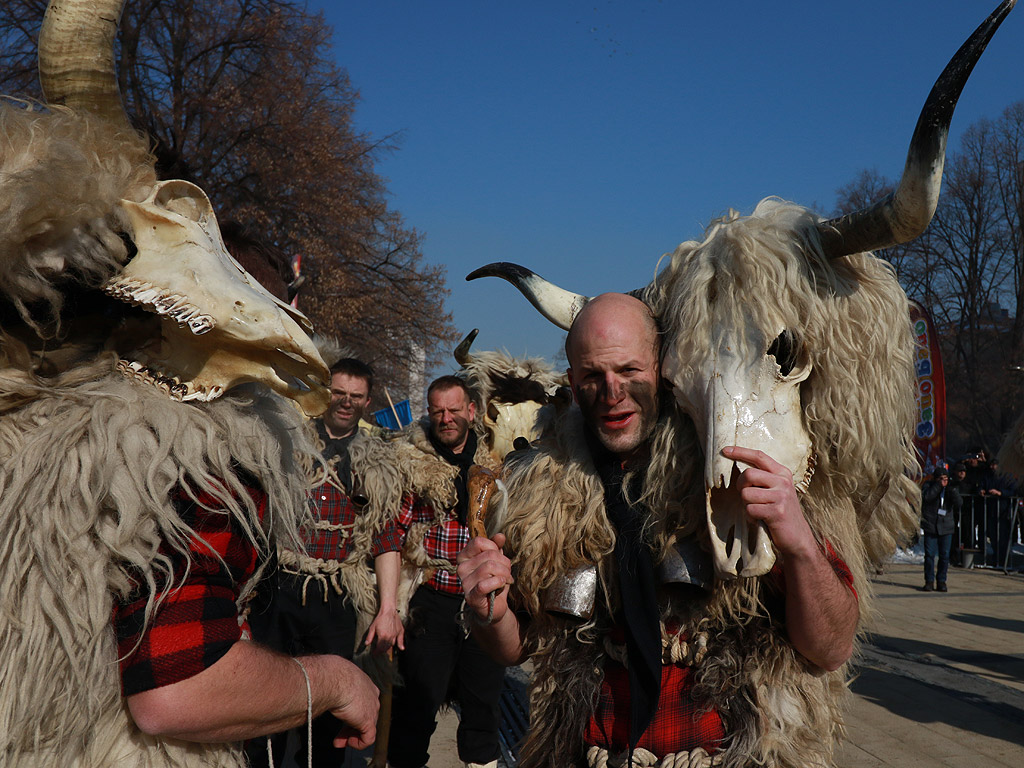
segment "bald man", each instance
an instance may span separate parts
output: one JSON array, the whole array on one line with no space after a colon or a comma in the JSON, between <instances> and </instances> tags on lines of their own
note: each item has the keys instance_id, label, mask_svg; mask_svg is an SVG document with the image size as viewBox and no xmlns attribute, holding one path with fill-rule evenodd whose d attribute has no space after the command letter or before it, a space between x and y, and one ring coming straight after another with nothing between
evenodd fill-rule
<instances>
[{"instance_id":1,"label":"bald man","mask_svg":"<svg viewBox=\"0 0 1024 768\"><path fill-rule=\"evenodd\" d=\"M703 616L720 586L712 577L680 580L666 577L648 525L668 513L641 500L654 435L659 423L661 378L658 327L647 306L627 294L604 294L585 304L565 339L569 378L577 407L558 417L535 450L521 452L506 469L510 501L509 526L516 565L503 553L505 535L474 539L459 556L459 570L476 639L499 661L509 666L534 653L535 677L533 728L524 748L523 765L544 764L543 755L571 749L565 764L600 764L604 758L642 748L677 765L711 765L728 741L727 721L694 685L695 671L710 652L736 641L739 655L748 653L732 625L708 639ZM774 626L783 626L785 639L813 668L835 670L850 657L857 620L857 600L849 570L830 549L820 547L803 515L790 472L760 451L730 446L724 455L749 465L735 486L749 515L765 523L786 568L766 578ZM691 533L697 553L687 568L709 557ZM516 610L509 610L511 590Z\"/></svg>"},{"instance_id":2,"label":"bald man","mask_svg":"<svg viewBox=\"0 0 1024 768\"><path fill-rule=\"evenodd\" d=\"M658 416L660 371L658 329L649 308L639 300L626 294L609 293L598 296L585 305L570 328L565 344L570 384L590 436L624 468L635 468L645 463L649 454L649 441ZM498 534L494 540L474 540L459 556L459 574L466 592L467 604L483 618L490 616L490 623L476 627L473 631L496 659L508 666L521 663L524 651L520 623L515 613L508 610L506 586L512 582L510 561L500 551L505 536ZM496 589L502 590L494 597L492 610L489 594Z\"/></svg>"}]
</instances>

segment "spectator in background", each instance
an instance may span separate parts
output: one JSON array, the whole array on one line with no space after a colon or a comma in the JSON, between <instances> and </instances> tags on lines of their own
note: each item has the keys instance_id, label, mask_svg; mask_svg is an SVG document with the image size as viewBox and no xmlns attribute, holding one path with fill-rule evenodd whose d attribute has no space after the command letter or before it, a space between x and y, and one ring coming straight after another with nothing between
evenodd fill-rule
<instances>
[{"instance_id":1,"label":"spectator in background","mask_svg":"<svg viewBox=\"0 0 1024 768\"><path fill-rule=\"evenodd\" d=\"M923 591L936 591L947 592L947 577L952 539L961 505L959 493L949 487L949 475L945 468L937 468L932 479L925 484L922 490L922 511L921 526L924 538L924 569L925 579Z\"/></svg>"},{"instance_id":2,"label":"spectator in background","mask_svg":"<svg viewBox=\"0 0 1024 768\"><path fill-rule=\"evenodd\" d=\"M1011 508L1010 497L1014 495L1015 489L1011 480L999 471L999 463L997 459L992 459L988 463L980 477L978 493L984 497L985 515L985 530L987 539L991 542L995 557L995 566L1006 568L1011 540Z\"/></svg>"},{"instance_id":3,"label":"spectator in background","mask_svg":"<svg viewBox=\"0 0 1024 768\"><path fill-rule=\"evenodd\" d=\"M974 508L976 488L967 481L967 468L964 462L960 461L953 466L948 487L958 493L961 499L961 512L959 520L959 541L955 542L954 556L959 557L962 549L974 549L978 540L976 533L976 526ZM961 560L955 560L956 564L961 564Z\"/></svg>"},{"instance_id":4,"label":"spectator in background","mask_svg":"<svg viewBox=\"0 0 1024 768\"><path fill-rule=\"evenodd\" d=\"M974 448L965 455L962 461L965 465L966 471L965 481L968 487L972 489L970 493L977 493L977 491L983 470L981 463L983 453L981 448Z\"/></svg>"},{"instance_id":5,"label":"spectator in background","mask_svg":"<svg viewBox=\"0 0 1024 768\"><path fill-rule=\"evenodd\" d=\"M964 462L960 461L953 466L949 483L949 487L955 489L962 497L966 495L976 493L975 489L967 480L967 469Z\"/></svg>"}]
</instances>

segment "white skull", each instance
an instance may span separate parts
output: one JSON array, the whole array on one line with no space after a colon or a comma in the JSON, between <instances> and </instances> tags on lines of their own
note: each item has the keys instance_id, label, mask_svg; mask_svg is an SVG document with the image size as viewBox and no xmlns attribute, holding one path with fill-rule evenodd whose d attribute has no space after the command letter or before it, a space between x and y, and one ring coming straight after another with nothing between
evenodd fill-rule
<instances>
[{"instance_id":1,"label":"white skull","mask_svg":"<svg viewBox=\"0 0 1024 768\"><path fill-rule=\"evenodd\" d=\"M517 403L505 403L492 400L485 410L484 424L488 431L491 443L491 451L496 460L502 461L507 454L514 450L514 442L517 437L523 437L530 441L536 438L536 421L538 412L542 406L540 402L530 400ZM489 413L493 407L495 414Z\"/></svg>"},{"instance_id":2,"label":"white skull","mask_svg":"<svg viewBox=\"0 0 1024 768\"><path fill-rule=\"evenodd\" d=\"M138 254L103 288L108 294L160 315L161 340L133 353L134 360L121 362L122 372L156 383L178 400L211 400L237 384L257 381L296 401L308 416L321 414L329 404L328 370L306 333L313 329L304 314L277 299L251 276L227 253L209 200L203 191L185 180L161 181L144 202L120 201L131 223Z\"/></svg>"},{"instance_id":3,"label":"white skull","mask_svg":"<svg viewBox=\"0 0 1024 768\"><path fill-rule=\"evenodd\" d=\"M781 330L773 341L749 321L744 328L718 328L707 359L687 358L688 349L671 345L663 363L663 375L672 382L679 405L691 416L705 447L706 513L717 574L721 577L758 576L770 570L776 558L767 532L760 522L748 519L737 492L730 488L736 474L746 467L723 457L720 450L731 445L761 450L791 471L801 491L811 460L811 439L803 423L799 385L810 375L811 368L792 335Z\"/></svg>"}]
</instances>

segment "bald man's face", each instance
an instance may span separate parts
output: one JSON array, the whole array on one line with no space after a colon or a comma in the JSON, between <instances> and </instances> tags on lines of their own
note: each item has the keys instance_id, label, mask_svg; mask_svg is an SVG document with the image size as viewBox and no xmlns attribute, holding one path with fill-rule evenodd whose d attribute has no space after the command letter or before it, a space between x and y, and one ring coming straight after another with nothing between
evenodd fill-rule
<instances>
[{"instance_id":1,"label":"bald man's face","mask_svg":"<svg viewBox=\"0 0 1024 768\"><path fill-rule=\"evenodd\" d=\"M569 375L575 397L588 425L605 448L624 460L631 458L649 439L656 423L658 410L658 389L660 378L656 341L653 328L641 315L619 311L588 318L586 326L577 330L572 339Z\"/></svg>"}]
</instances>

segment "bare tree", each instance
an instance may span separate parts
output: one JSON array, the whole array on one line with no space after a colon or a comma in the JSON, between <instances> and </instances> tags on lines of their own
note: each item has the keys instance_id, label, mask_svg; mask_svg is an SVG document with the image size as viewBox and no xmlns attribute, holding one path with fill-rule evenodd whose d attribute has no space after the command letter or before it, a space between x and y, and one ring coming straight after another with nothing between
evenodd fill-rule
<instances>
[{"instance_id":1,"label":"bare tree","mask_svg":"<svg viewBox=\"0 0 1024 768\"><path fill-rule=\"evenodd\" d=\"M1022 380L1008 371L1010 366L1024 363L1024 257L1021 229L1024 170L1024 102L1009 106L997 121L980 120L966 130L956 151L949 152L939 205L928 231L912 243L878 253L893 264L908 295L929 309L943 338L951 445L956 451L978 443L996 448L1018 412ZM840 211L852 210L891 191L893 183L873 172L864 172L837 193L837 206ZM1012 317L1001 308L1012 309Z\"/></svg>"},{"instance_id":2,"label":"bare tree","mask_svg":"<svg viewBox=\"0 0 1024 768\"><path fill-rule=\"evenodd\" d=\"M374 161L395 146L394 136L377 140L357 131L352 122L358 95L345 74L329 58L329 30L320 14L308 14L304 4L285 0L133 0L126 5L119 31L119 84L131 120L152 138L161 176L194 180L209 194L221 220L238 222L249 232L289 255L301 255L307 279L298 303L321 332L333 335L377 368L385 382L399 383L396 393L407 394L402 377L417 349L425 349L428 366L447 357L456 335L444 305L448 294L443 268L423 263L420 234L406 226L399 214L387 208L385 183L374 171ZM0 90L39 98L35 63L36 37L46 4L45 0L5 0L0 11Z\"/></svg>"},{"instance_id":3,"label":"bare tree","mask_svg":"<svg viewBox=\"0 0 1024 768\"><path fill-rule=\"evenodd\" d=\"M1006 287L1008 291L1012 291L1009 303L1013 311L1013 322L1007 362L1010 366L1019 368L1024 366L1024 102L1017 102L1007 107L995 125L995 151L992 158L993 171L998 190L1003 226L1004 245L1012 256L1012 279ZM1024 376L1014 376L1013 401L1018 402L1024 392Z\"/></svg>"}]
</instances>

